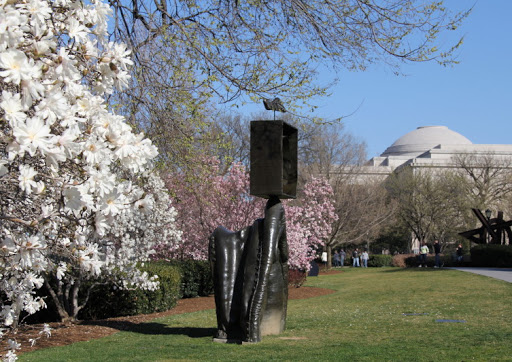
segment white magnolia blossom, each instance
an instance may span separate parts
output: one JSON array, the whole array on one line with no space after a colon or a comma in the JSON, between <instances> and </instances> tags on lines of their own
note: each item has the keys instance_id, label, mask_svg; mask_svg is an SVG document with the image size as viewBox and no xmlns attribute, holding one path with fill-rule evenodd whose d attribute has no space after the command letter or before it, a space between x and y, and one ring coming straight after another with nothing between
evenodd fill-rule
<instances>
[{"instance_id":1,"label":"white magnolia blossom","mask_svg":"<svg viewBox=\"0 0 512 362\"><path fill-rule=\"evenodd\" d=\"M35 291L52 278L52 284L72 288L84 281L107 276L118 278L119 286L127 288L140 287L152 289L158 286L157 278L138 271L136 263L148 259L156 242L166 241L176 246L182 237L175 225L176 214L162 181L152 170L152 161L157 155L157 148L141 134L134 134L123 118L109 111L104 101L105 96L127 85L130 50L124 45L107 41L107 19L112 13L110 7L101 0L0 0L0 278L0 290L4 297L0 302L0 338L10 351L2 357L6 360L15 360L19 345L14 336L21 312L34 313L46 306L44 300L36 296ZM46 326L43 334L49 336L51 331ZM70 316L75 318L76 307Z\"/></svg>"}]
</instances>

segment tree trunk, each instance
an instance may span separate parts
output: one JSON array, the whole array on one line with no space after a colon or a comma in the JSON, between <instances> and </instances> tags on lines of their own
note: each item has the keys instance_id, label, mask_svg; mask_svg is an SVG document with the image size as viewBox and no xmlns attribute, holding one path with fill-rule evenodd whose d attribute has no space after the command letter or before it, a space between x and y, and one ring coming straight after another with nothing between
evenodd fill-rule
<instances>
[{"instance_id":1,"label":"tree trunk","mask_svg":"<svg viewBox=\"0 0 512 362\"><path fill-rule=\"evenodd\" d=\"M68 313L62 302L63 301L62 296L57 295L57 294L53 289L48 281L45 278L44 284L52 299L55 305L58 314L61 321L65 322L73 320ZM59 280L58 283L60 282Z\"/></svg>"},{"instance_id":2,"label":"tree trunk","mask_svg":"<svg viewBox=\"0 0 512 362\"><path fill-rule=\"evenodd\" d=\"M83 306L79 306L78 298L78 294L81 284L79 280L78 280L73 284L72 289L71 298L71 306L70 315L72 316L73 320L77 320L77 315L80 310Z\"/></svg>"},{"instance_id":3,"label":"tree trunk","mask_svg":"<svg viewBox=\"0 0 512 362\"><path fill-rule=\"evenodd\" d=\"M326 269L330 269L332 266L332 260L331 253L332 249L331 245L327 244L326 247L327 256L327 260Z\"/></svg>"},{"instance_id":4,"label":"tree trunk","mask_svg":"<svg viewBox=\"0 0 512 362\"><path fill-rule=\"evenodd\" d=\"M19 305L15 300L11 305L11 309L12 307L14 311L14 315L13 322L11 326L12 330L16 330L19 324L19 320L21 312L21 309Z\"/></svg>"}]
</instances>

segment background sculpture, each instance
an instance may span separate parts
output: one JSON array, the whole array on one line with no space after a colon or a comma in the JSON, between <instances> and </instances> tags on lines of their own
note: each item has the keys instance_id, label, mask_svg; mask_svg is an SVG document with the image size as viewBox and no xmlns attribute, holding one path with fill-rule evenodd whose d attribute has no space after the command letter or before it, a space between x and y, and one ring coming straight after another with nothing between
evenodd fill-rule
<instances>
[{"instance_id":1,"label":"background sculpture","mask_svg":"<svg viewBox=\"0 0 512 362\"><path fill-rule=\"evenodd\" d=\"M264 335L281 333L285 328L288 294L288 251L285 214L280 198L295 198L297 177L297 130L282 121L252 121L251 126L251 195L268 198L263 219L258 219L250 226L238 231L232 231L220 226L210 235L209 246L209 258L213 274L218 328L214 340L218 342L259 342Z\"/></svg>"},{"instance_id":2,"label":"background sculpture","mask_svg":"<svg viewBox=\"0 0 512 362\"><path fill-rule=\"evenodd\" d=\"M472 211L481 223L482 227L459 233L462 236L478 244L506 244L508 239L508 244L512 238L512 232L511 228L512 224L512 220L506 221L503 218L503 211L498 211L496 218L491 218L491 210L486 210L485 215L478 209L473 208Z\"/></svg>"}]
</instances>

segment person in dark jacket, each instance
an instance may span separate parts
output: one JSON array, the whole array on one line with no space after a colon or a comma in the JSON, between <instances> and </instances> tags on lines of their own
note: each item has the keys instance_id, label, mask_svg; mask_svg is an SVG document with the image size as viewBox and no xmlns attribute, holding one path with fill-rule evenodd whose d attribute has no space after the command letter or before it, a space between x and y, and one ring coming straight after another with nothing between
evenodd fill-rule
<instances>
[{"instance_id":1,"label":"person in dark jacket","mask_svg":"<svg viewBox=\"0 0 512 362\"><path fill-rule=\"evenodd\" d=\"M353 262L353 267L360 267L359 256L359 251L357 247L353 252L352 254Z\"/></svg>"},{"instance_id":2,"label":"person in dark jacket","mask_svg":"<svg viewBox=\"0 0 512 362\"><path fill-rule=\"evenodd\" d=\"M440 254L441 252L441 246L438 240L435 240L434 243L435 262L435 264L434 268L440 268L441 266Z\"/></svg>"},{"instance_id":3,"label":"person in dark jacket","mask_svg":"<svg viewBox=\"0 0 512 362\"><path fill-rule=\"evenodd\" d=\"M463 260L463 251L462 244L459 244L456 250L457 260L460 264Z\"/></svg>"}]
</instances>

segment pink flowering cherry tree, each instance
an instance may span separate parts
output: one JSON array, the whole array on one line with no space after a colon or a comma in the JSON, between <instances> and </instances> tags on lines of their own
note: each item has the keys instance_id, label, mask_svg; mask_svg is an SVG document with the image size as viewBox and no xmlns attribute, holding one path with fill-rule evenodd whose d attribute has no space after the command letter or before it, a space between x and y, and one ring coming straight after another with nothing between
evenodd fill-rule
<instances>
[{"instance_id":1,"label":"pink flowering cherry tree","mask_svg":"<svg viewBox=\"0 0 512 362\"><path fill-rule=\"evenodd\" d=\"M187 259L204 260L208 259L208 237L218 225L222 225L231 230L239 230L252 224L255 219L263 217L266 200L249 195L249 179L244 166L240 164L234 164L224 176L220 171L220 163L217 158L207 157L197 164L203 166L193 169L194 174L177 173L168 175L166 179L166 184L174 200L174 205L178 212L176 220L178 228L183 231L182 242L172 249L164 245L157 245L155 257L167 259L180 258Z\"/></svg>"},{"instance_id":2,"label":"pink flowering cherry tree","mask_svg":"<svg viewBox=\"0 0 512 362\"><path fill-rule=\"evenodd\" d=\"M156 242L164 241L173 247L180 242L181 234L176 227L176 211L172 206L163 181L153 171L152 161L157 155L157 148L141 134L134 134L122 117L109 111L103 97L127 85L130 51L122 44L107 42L107 19L111 14L111 8L100 0L20 0L0 1L0 290L3 296L0 307L1 343L8 343L9 351L3 358L14 361L19 345L13 337L22 312L32 314L45 307L45 301L35 295L35 290L46 284L62 319L74 319L81 307L78 294L86 281L90 284L96 280L108 278L117 281L120 288L155 288L158 282L155 277L139 271L135 264L148 259Z\"/></svg>"},{"instance_id":3,"label":"pink flowering cherry tree","mask_svg":"<svg viewBox=\"0 0 512 362\"><path fill-rule=\"evenodd\" d=\"M323 178L314 178L305 184L300 197L300 203L289 202L286 207L287 229L287 234L289 249L289 263L290 269L309 271L311 261L317 257L317 250L322 246L332 230L332 223L338 219L335 210L333 196L333 189L327 180Z\"/></svg>"},{"instance_id":4,"label":"pink flowering cherry tree","mask_svg":"<svg viewBox=\"0 0 512 362\"><path fill-rule=\"evenodd\" d=\"M179 227L183 232L183 242L171 250L159 245L155 256L159 258L188 258L205 261L208 257L208 237L218 225L222 225L231 230L239 230L252 224L254 220L263 216L266 200L249 195L249 174L241 164L234 164L225 175L219 175L219 160L209 158L204 160L204 167L194 176L178 174L168 176L166 183L175 200L174 204L178 211L177 222ZM303 189L297 200L282 200L285 208L289 249L289 265L291 269L308 271L312 260L316 258L316 251L331 231L331 225L336 219L332 188L325 179L317 178L305 184Z\"/></svg>"}]
</instances>

